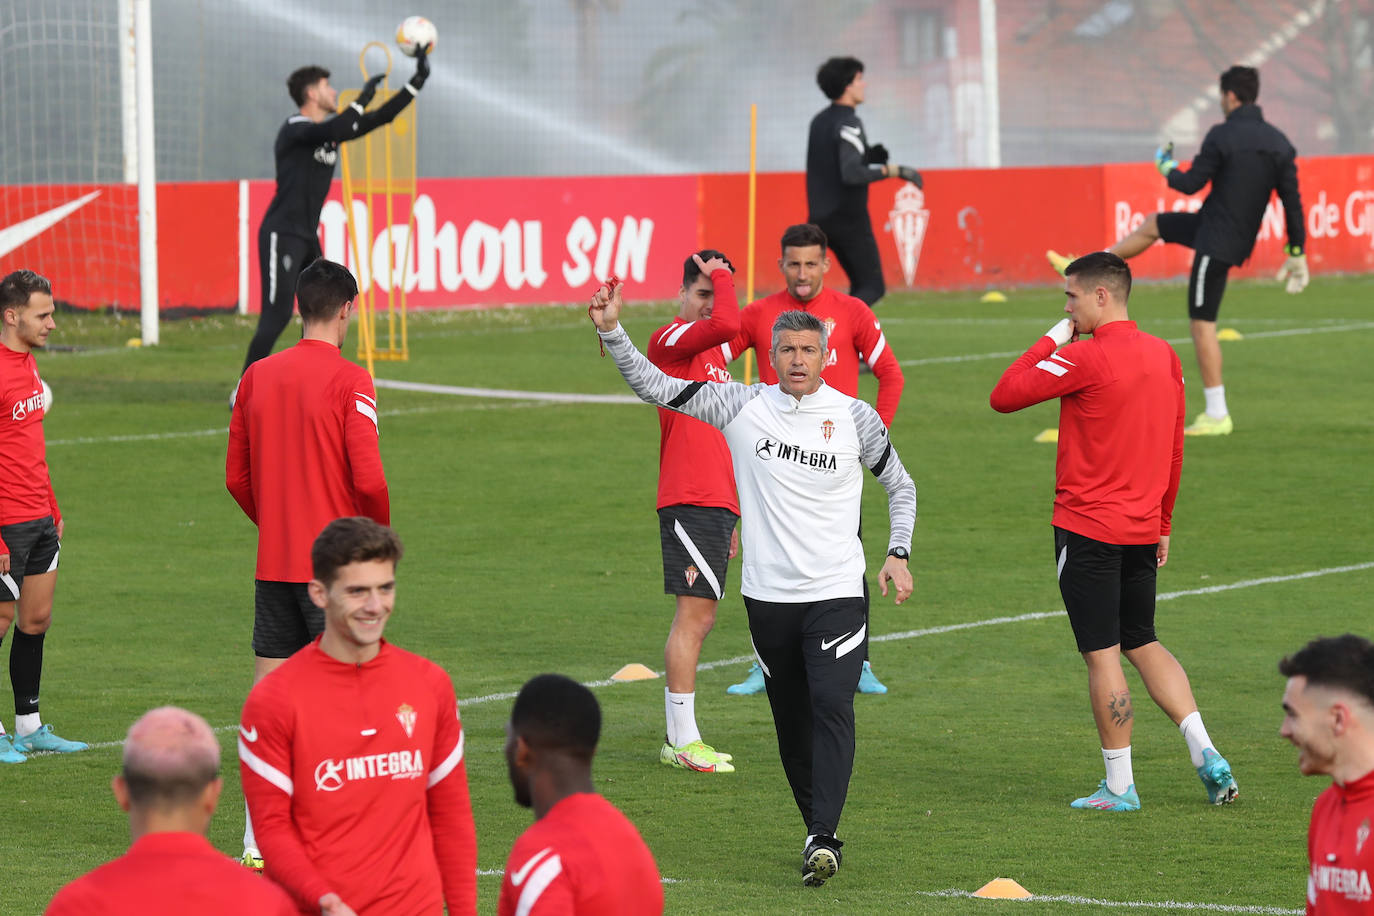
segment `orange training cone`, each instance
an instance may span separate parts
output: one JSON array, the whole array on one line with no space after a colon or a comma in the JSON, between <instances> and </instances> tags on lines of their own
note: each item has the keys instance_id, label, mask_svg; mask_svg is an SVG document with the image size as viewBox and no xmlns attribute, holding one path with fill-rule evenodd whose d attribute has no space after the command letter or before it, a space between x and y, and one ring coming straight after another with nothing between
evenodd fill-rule
<instances>
[{"instance_id":1,"label":"orange training cone","mask_svg":"<svg viewBox=\"0 0 1374 916\"><path fill-rule=\"evenodd\" d=\"M651 669L640 663L631 663L624 666L611 676L611 680L621 682L654 679L659 675Z\"/></svg>"},{"instance_id":2,"label":"orange training cone","mask_svg":"<svg viewBox=\"0 0 1374 916\"><path fill-rule=\"evenodd\" d=\"M1024 899L1032 897L1031 893L1014 880L1000 877L992 880L973 893L973 897L992 899Z\"/></svg>"}]
</instances>

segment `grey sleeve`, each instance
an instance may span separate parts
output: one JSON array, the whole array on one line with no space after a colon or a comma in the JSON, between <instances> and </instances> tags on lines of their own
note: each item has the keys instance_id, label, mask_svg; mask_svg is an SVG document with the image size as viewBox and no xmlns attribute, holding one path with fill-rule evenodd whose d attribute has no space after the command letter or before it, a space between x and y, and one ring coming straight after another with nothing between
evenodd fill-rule
<instances>
[{"instance_id":1,"label":"grey sleeve","mask_svg":"<svg viewBox=\"0 0 1374 916\"><path fill-rule=\"evenodd\" d=\"M863 462L885 488L888 497L890 529L888 546L910 549L912 535L917 512L917 496L915 486L888 437L888 431L876 411L869 404L855 399L849 406L859 437Z\"/></svg>"},{"instance_id":2,"label":"grey sleeve","mask_svg":"<svg viewBox=\"0 0 1374 916\"><path fill-rule=\"evenodd\" d=\"M732 382L721 383L683 380L664 373L635 348L621 324L609 334L598 333L622 375L636 395L645 402L682 413L723 429L764 386L748 386Z\"/></svg>"},{"instance_id":3,"label":"grey sleeve","mask_svg":"<svg viewBox=\"0 0 1374 916\"><path fill-rule=\"evenodd\" d=\"M839 169L842 184L851 186L865 185L885 178L883 165L866 162L867 144L861 125L856 123L839 125L837 136L837 146Z\"/></svg>"}]
</instances>

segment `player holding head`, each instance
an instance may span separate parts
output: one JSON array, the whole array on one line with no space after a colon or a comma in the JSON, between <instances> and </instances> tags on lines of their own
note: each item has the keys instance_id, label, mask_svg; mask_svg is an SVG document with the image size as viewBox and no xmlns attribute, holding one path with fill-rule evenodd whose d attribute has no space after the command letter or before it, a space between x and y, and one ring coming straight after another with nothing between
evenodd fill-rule
<instances>
[{"instance_id":1,"label":"player holding head","mask_svg":"<svg viewBox=\"0 0 1374 916\"><path fill-rule=\"evenodd\" d=\"M662 763L700 772L732 773L731 757L702 742L694 711L696 669L704 639L714 625L718 603L723 595L729 558L737 554L739 509L729 451L718 429L672 410L660 409L660 472L657 499L663 560L665 592L676 596L675 613L664 651L667 684L665 688L666 738L659 755ZM731 379L721 347L739 332L739 310L732 278L733 267L721 252L707 248L686 258L677 317L652 335L647 355L654 364L671 376L698 381Z\"/></svg>"},{"instance_id":2,"label":"player holding head","mask_svg":"<svg viewBox=\"0 0 1374 916\"><path fill-rule=\"evenodd\" d=\"M534 810L535 821L515 843L507 860L498 908L499 916L622 916L647 916L663 912L664 900L660 876L651 853L633 824L592 786L591 767L602 723L599 705L589 689L562 675L545 673L529 680L516 697L506 729L505 754L516 803Z\"/></svg>"},{"instance_id":3,"label":"player holding head","mask_svg":"<svg viewBox=\"0 0 1374 916\"><path fill-rule=\"evenodd\" d=\"M226 487L258 530L253 636L255 683L324 631L324 616L308 594L307 584L312 578L310 551L316 535L335 517L364 515L384 524L389 522L389 494L380 458L376 392L368 372L340 355L358 290L352 274L340 264L321 258L302 271L296 289L303 323L303 339L291 348L253 364L243 376L231 422L226 461ZM245 831L245 864L262 868L250 821Z\"/></svg>"},{"instance_id":4,"label":"player holding head","mask_svg":"<svg viewBox=\"0 0 1374 916\"><path fill-rule=\"evenodd\" d=\"M465 770L463 733L451 680L437 664L388 644L382 636L396 600L396 568L403 549L394 531L365 517L331 521L314 541L309 596L325 617L323 634L253 687L243 710L238 745L244 789L268 875L291 894L300 910L335 916L435 913L467 914L476 912L476 843Z\"/></svg>"},{"instance_id":5,"label":"player holding head","mask_svg":"<svg viewBox=\"0 0 1374 916\"><path fill-rule=\"evenodd\" d=\"M1230 269L1244 263L1252 252L1271 193L1276 191L1285 211L1287 260L1278 275L1289 293L1300 293L1310 280L1305 253L1306 232L1301 202L1294 148L1283 133L1265 121L1258 105L1259 75L1255 68L1237 65L1220 74L1220 102L1226 120L1210 129L1189 168L1183 170L1174 158L1172 142L1156 151L1155 163L1170 188L1184 194L1195 194L1210 182L1212 188L1198 212L1164 212L1148 215L1142 225L1108 250L1126 259L1139 255L1160 239L1192 248L1195 252L1188 285L1188 311L1205 399L1205 408L1185 430L1185 435L1206 436L1228 435L1234 427L1226 401L1222 372L1222 356L1216 333L1216 320ZM1065 259L1049 252L1052 264Z\"/></svg>"},{"instance_id":6,"label":"player holding head","mask_svg":"<svg viewBox=\"0 0 1374 916\"><path fill-rule=\"evenodd\" d=\"M1183 462L1184 388L1180 360L1167 342L1142 332L1127 314L1132 274L1124 261L1112 253L1097 251L1067 265L1065 317L1006 369L990 396L992 408L1005 414L1057 397L1061 401L1053 521L1059 586L1080 653L1088 668L1089 695L1107 772L1095 793L1071 802L1074 808L1132 812L1140 807L1131 764L1132 702L1121 665L1122 653L1138 669L1151 697L1179 727L1210 801L1218 805L1235 800L1238 790L1227 761L1217 753L1203 725L1184 669L1155 636L1156 571L1168 560L1171 520Z\"/></svg>"},{"instance_id":7,"label":"player holding head","mask_svg":"<svg viewBox=\"0 0 1374 916\"><path fill-rule=\"evenodd\" d=\"M1304 775L1328 774L1333 783L1315 800L1308 835L1309 876L1306 913L1317 915L1369 912L1370 877L1374 870L1374 843L1370 842L1374 811L1374 643L1351 633L1338 637L1316 639L1279 662L1278 672L1288 678L1283 697L1284 719L1279 733L1299 749L1299 768Z\"/></svg>"},{"instance_id":8,"label":"player holding head","mask_svg":"<svg viewBox=\"0 0 1374 916\"><path fill-rule=\"evenodd\" d=\"M292 317L293 294L299 272L322 254L317 237L320 214L332 182L340 143L358 138L391 122L415 98L429 76L428 45L416 49L416 72L407 83L379 108L365 111L386 73L373 76L365 84L356 99L342 112L337 112L337 90L329 83L330 71L317 65L299 68L287 78L287 89L299 113L288 118L279 130L275 144L276 190L258 232L258 249L262 296L258 327L247 352L243 369L270 354L275 342Z\"/></svg>"},{"instance_id":9,"label":"player holding head","mask_svg":"<svg viewBox=\"0 0 1374 916\"><path fill-rule=\"evenodd\" d=\"M15 701L15 734L7 734L0 723L0 763L22 763L32 751L72 752L87 749L87 744L60 738L40 718L39 701L45 635L51 623L63 524L53 490L46 456L43 423L45 412L43 386L32 351L41 350L54 327L55 308L50 281L31 270L16 270L0 279L0 400L9 416L0 427L0 477L6 484L0 491L0 642L15 622L9 656L9 673Z\"/></svg>"},{"instance_id":10,"label":"player holding head","mask_svg":"<svg viewBox=\"0 0 1374 916\"><path fill-rule=\"evenodd\" d=\"M832 250L851 281L850 294L872 308L885 292L881 261L868 210L868 184L889 177L899 177L922 187L922 175L912 167L889 164L889 152L880 144L869 145L863 126L854 109L865 101L866 89L863 63L853 57L832 57L818 68L816 82L831 104L812 119L808 139L806 177L809 222L819 225L829 238Z\"/></svg>"},{"instance_id":11,"label":"player holding head","mask_svg":"<svg viewBox=\"0 0 1374 916\"><path fill-rule=\"evenodd\" d=\"M752 346L756 352L760 380L769 384L779 381L767 355L772 345L773 324L784 311L801 310L817 316L828 330L828 344L821 375L826 384L851 397L857 397L860 363L869 366L878 382L876 408L885 425L890 427L897 412L905 382L901 367L888 345L876 315L863 301L824 287L824 278L829 269L827 233L813 223L788 226L781 237L779 265L786 289L749 304L741 313L741 333L723 348L727 359L736 359ZM756 662L743 682L727 688L729 692L740 696L764 691L764 672ZM880 694L888 692L865 659L859 682L859 692Z\"/></svg>"},{"instance_id":12,"label":"player holding head","mask_svg":"<svg viewBox=\"0 0 1374 916\"><path fill-rule=\"evenodd\" d=\"M864 467L876 476L888 495L889 551L878 578L884 596L891 581L899 605L912 594L913 582L907 559L916 510L916 489L890 442L885 425L874 408L825 384L821 374L828 346L826 323L802 309L784 312L774 324L770 354L777 383L747 386L734 382L689 382L668 376L637 352L620 323L621 291L603 285L593 296L589 312L605 346L633 391L646 402L680 411L720 428L730 449L744 525L741 587L755 651L763 668L783 767L807 830L802 859L803 884L822 885L839 870L841 844L835 835L848 791L855 746L853 699L867 643L865 557L858 533Z\"/></svg>"},{"instance_id":13,"label":"player holding head","mask_svg":"<svg viewBox=\"0 0 1374 916\"><path fill-rule=\"evenodd\" d=\"M298 912L289 897L273 883L263 881L214 849L205 838L221 792L219 744L206 720L186 710L168 706L148 711L131 726L124 743L122 771L112 779L112 790L117 803L128 815L132 844L124 855L63 887L45 911L48 916L86 916L131 906L144 913L195 913L204 916L235 916L246 913L292 916Z\"/></svg>"}]
</instances>

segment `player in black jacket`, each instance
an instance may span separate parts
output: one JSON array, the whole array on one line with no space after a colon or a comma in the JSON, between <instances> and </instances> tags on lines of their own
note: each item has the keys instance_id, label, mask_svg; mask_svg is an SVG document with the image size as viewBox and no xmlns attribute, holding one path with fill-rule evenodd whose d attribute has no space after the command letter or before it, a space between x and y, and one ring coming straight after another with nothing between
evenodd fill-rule
<instances>
[{"instance_id":1,"label":"player in black jacket","mask_svg":"<svg viewBox=\"0 0 1374 916\"><path fill-rule=\"evenodd\" d=\"M1309 281L1305 252L1306 234L1293 146L1282 132L1265 121L1258 105L1259 75L1255 68L1237 65L1220 74L1221 107L1226 119L1210 129L1189 169L1179 169L1171 144L1156 151L1155 164L1171 188L1185 194L1195 193L1211 182L1211 191L1198 212L1166 212L1149 215L1141 226L1108 250L1126 259L1146 251L1156 240L1184 245L1196 250L1188 287L1188 308L1206 404L1205 409L1184 432L1189 435L1228 435L1232 430L1222 377L1222 356L1216 333L1216 319L1230 268L1244 263L1252 252L1271 193L1276 191L1284 209L1288 257L1278 276L1289 293L1300 293Z\"/></svg>"},{"instance_id":2,"label":"player in black jacket","mask_svg":"<svg viewBox=\"0 0 1374 916\"><path fill-rule=\"evenodd\" d=\"M888 164L889 154L881 144L869 145L855 107L865 100L864 64L853 57L838 57L827 60L817 71L817 83L832 104L815 116L810 126L807 154L806 182L808 202L808 222L818 225L826 233L831 250L851 280L850 294L872 307L885 293L880 257L868 210L868 184L887 177L900 177L922 187L922 175L911 167Z\"/></svg>"},{"instance_id":3,"label":"player in black jacket","mask_svg":"<svg viewBox=\"0 0 1374 916\"><path fill-rule=\"evenodd\" d=\"M263 219L258 235L262 304L257 330L250 344L243 369L270 354L278 337L292 317L296 279L303 268L322 255L317 234L320 214L332 182L340 142L355 139L392 121L415 97L430 73L426 47L416 50L416 73L391 99L373 111L365 111L384 75L370 77L356 99L342 112L337 112L337 90L329 84L330 70L317 66L300 67L287 80L288 91L300 110L283 124L275 141L276 191Z\"/></svg>"}]
</instances>

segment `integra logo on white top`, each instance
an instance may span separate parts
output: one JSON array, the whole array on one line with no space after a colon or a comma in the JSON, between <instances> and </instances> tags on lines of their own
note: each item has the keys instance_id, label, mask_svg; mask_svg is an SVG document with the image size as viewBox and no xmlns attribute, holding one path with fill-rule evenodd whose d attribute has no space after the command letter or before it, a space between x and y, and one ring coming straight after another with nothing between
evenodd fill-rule
<instances>
[{"instance_id":1,"label":"integra logo on white top","mask_svg":"<svg viewBox=\"0 0 1374 916\"><path fill-rule=\"evenodd\" d=\"M834 454L804 449L799 446L783 443L777 440L765 437L756 442L755 453L757 458L766 461L774 459L796 463L823 472L835 472L837 468L837 458Z\"/></svg>"},{"instance_id":2,"label":"integra logo on white top","mask_svg":"<svg viewBox=\"0 0 1374 916\"><path fill-rule=\"evenodd\" d=\"M421 750L401 751L352 757L337 761L331 758L323 759L317 766L314 774L317 791L333 792L342 789L346 782L377 778L404 779L417 779L426 776Z\"/></svg>"}]
</instances>

